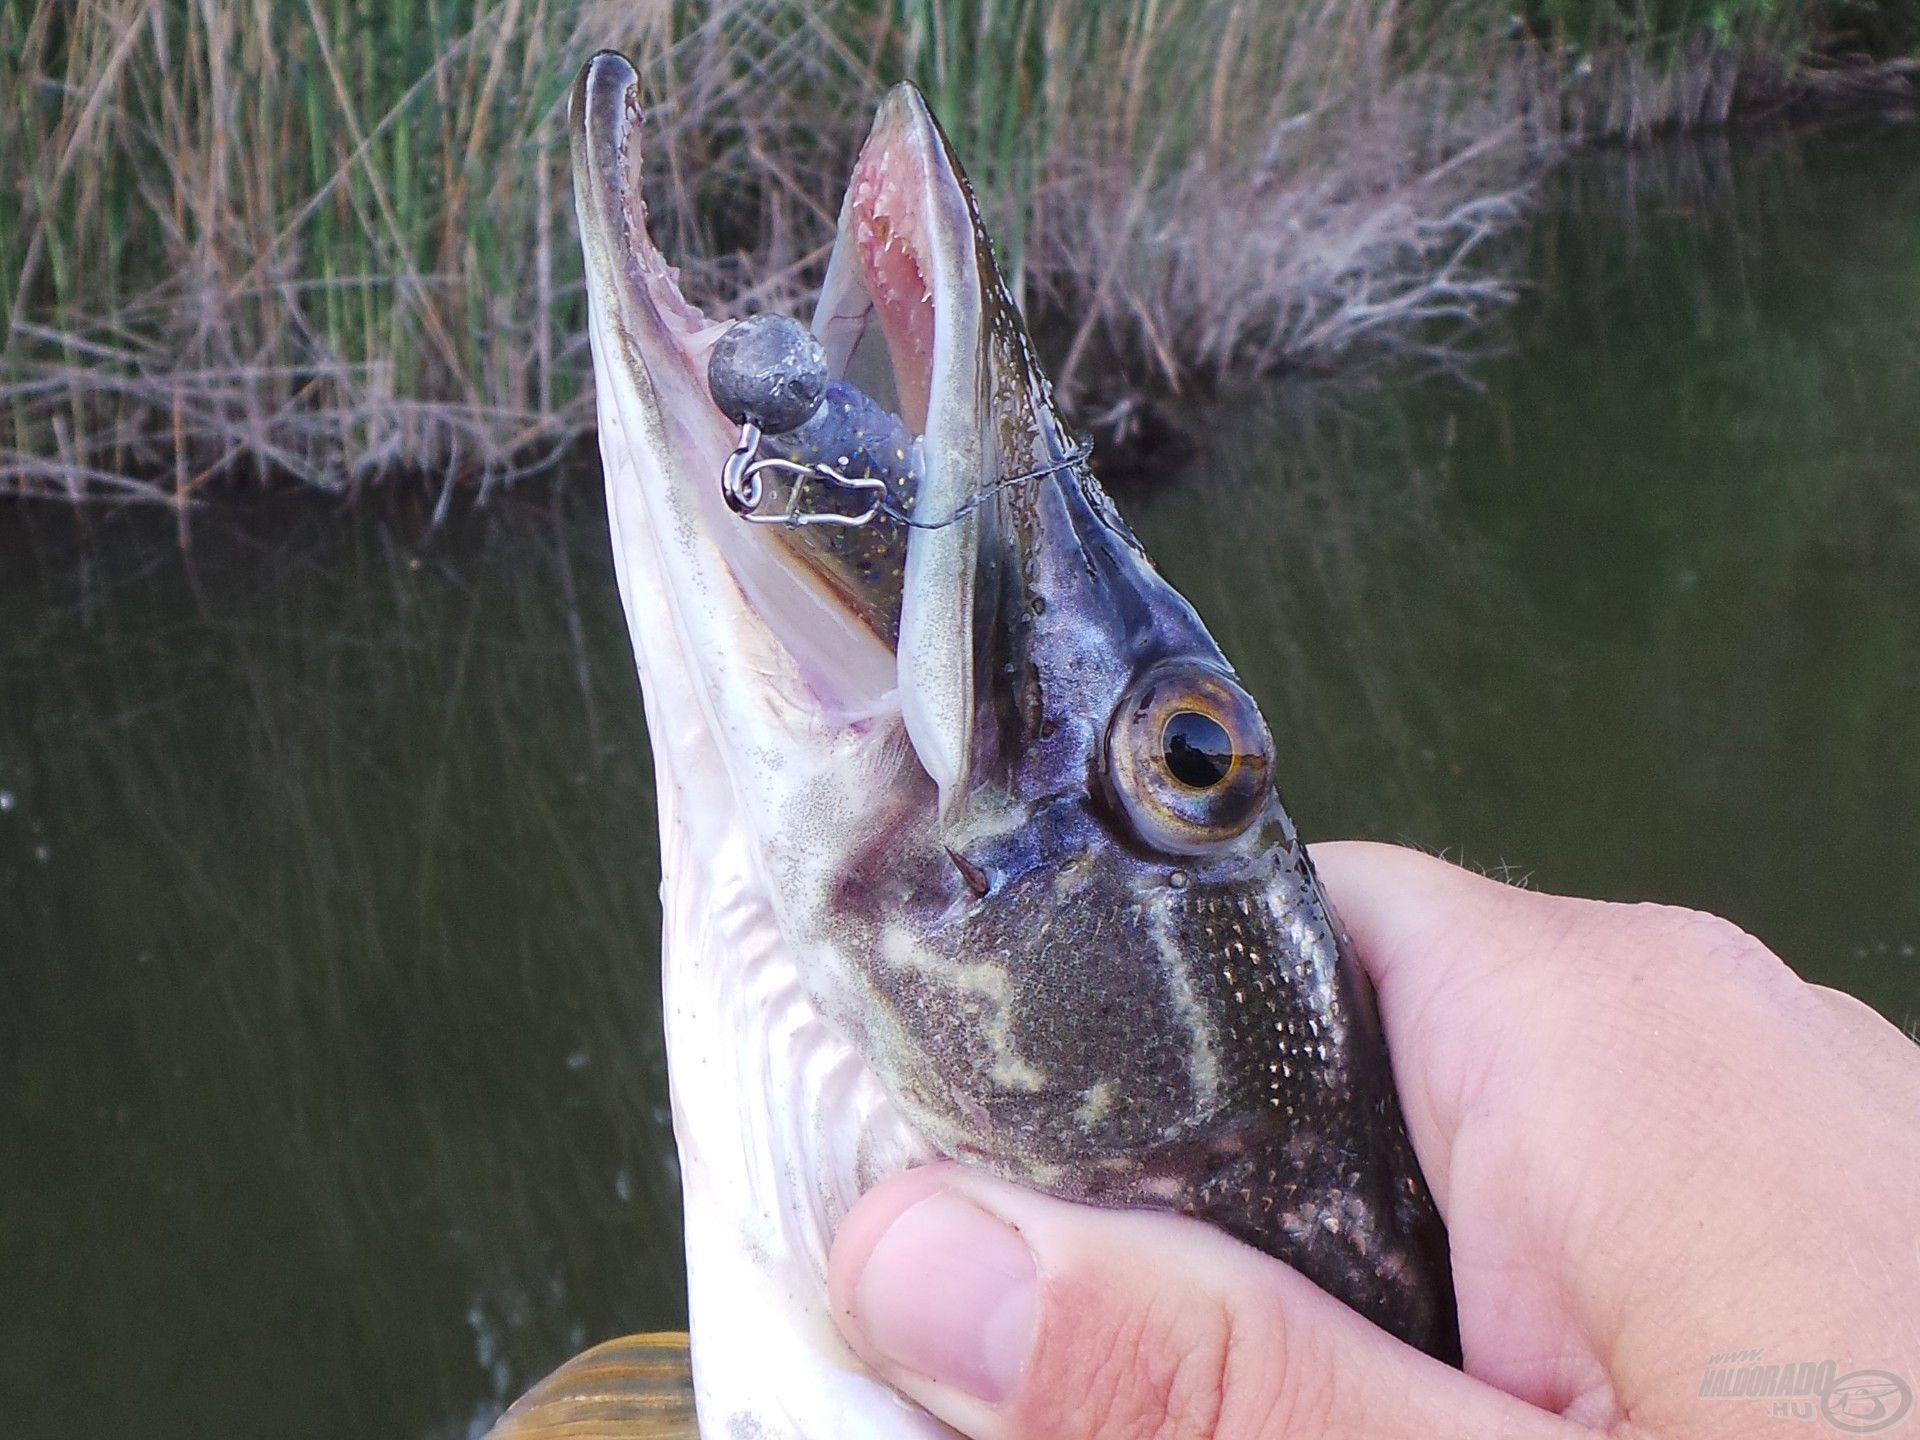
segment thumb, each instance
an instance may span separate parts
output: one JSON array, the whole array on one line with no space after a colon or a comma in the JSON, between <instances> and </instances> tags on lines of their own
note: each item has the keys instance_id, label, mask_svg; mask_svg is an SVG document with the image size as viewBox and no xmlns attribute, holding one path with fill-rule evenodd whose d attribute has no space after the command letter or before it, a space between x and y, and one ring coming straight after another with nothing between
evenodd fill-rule
<instances>
[{"instance_id":1,"label":"thumb","mask_svg":"<svg viewBox=\"0 0 1920 1440\"><path fill-rule=\"evenodd\" d=\"M940 1163L896 1176L863 1197L842 1226L829 1263L829 1290L836 1317L852 1346L890 1383L975 1440L1091 1440L1192 1437L1243 1440L1424 1436L1437 1440L1564 1440L1578 1432L1565 1422L1457 1372L1388 1336L1281 1263L1191 1219L1159 1212L1099 1210L1060 1201Z\"/></svg>"}]
</instances>

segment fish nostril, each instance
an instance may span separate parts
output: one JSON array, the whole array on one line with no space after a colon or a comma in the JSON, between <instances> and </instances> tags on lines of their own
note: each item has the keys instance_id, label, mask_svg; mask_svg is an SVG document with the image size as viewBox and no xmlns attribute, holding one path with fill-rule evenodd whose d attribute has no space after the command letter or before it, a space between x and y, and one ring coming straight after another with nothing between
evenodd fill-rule
<instances>
[{"instance_id":1,"label":"fish nostril","mask_svg":"<svg viewBox=\"0 0 1920 1440\"><path fill-rule=\"evenodd\" d=\"M961 875L976 899L984 898L990 888L989 878L984 870L950 847L944 847L947 855Z\"/></svg>"}]
</instances>

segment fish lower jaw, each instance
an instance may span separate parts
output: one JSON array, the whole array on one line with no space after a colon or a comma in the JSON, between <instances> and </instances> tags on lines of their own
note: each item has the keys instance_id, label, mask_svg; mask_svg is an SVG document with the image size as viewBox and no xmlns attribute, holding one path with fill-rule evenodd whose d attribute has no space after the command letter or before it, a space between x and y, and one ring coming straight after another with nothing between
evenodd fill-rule
<instances>
[{"instance_id":1,"label":"fish lower jaw","mask_svg":"<svg viewBox=\"0 0 1920 1440\"><path fill-rule=\"evenodd\" d=\"M869 1066L820 1015L807 994L754 866L740 815L716 804L687 817L669 788L662 793L663 994L669 1076L684 1199L687 1279L693 1368L701 1433L713 1440L749 1434L760 1440L932 1440L952 1433L874 1377L843 1343L827 1305L825 1274L832 1236L862 1191L886 1176L935 1156L886 1095Z\"/></svg>"}]
</instances>

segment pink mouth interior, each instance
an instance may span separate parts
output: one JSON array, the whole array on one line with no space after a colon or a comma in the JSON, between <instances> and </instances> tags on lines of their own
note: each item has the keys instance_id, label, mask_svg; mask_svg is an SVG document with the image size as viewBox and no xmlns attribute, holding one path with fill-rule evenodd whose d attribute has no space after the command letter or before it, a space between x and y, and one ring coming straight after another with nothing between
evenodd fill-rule
<instances>
[{"instance_id":1,"label":"pink mouth interior","mask_svg":"<svg viewBox=\"0 0 1920 1440\"><path fill-rule=\"evenodd\" d=\"M854 245L862 284L880 322L902 420L914 434L926 433L934 366L936 311L926 256L929 231L927 158L919 146L898 137L875 135L862 150L849 180ZM664 260L650 236L640 182L641 148L637 141L641 126L637 94L629 97L629 122L622 153L625 196L622 208L629 262L662 323L680 335L684 359L704 385L704 357L726 325L710 319L680 293L676 270Z\"/></svg>"},{"instance_id":2,"label":"pink mouth interior","mask_svg":"<svg viewBox=\"0 0 1920 1440\"><path fill-rule=\"evenodd\" d=\"M928 192L924 157L909 145L889 145L874 141L863 150L849 182L855 238L863 282L878 315L894 371L902 419L916 435L926 431L934 357L935 311L931 288L922 259L927 228L922 199Z\"/></svg>"}]
</instances>

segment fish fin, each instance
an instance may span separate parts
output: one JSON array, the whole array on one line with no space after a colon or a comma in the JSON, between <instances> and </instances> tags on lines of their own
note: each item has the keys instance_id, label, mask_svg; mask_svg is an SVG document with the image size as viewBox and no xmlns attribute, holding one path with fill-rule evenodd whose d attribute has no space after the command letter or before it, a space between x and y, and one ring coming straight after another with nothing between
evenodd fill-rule
<instances>
[{"instance_id":1,"label":"fish fin","mask_svg":"<svg viewBox=\"0 0 1920 1440\"><path fill-rule=\"evenodd\" d=\"M568 1361L531 1388L502 1415L487 1435L487 1440L698 1440L687 1335L683 1332L656 1332L627 1336L601 1343Z\"/></svg>"}]
</instances>

